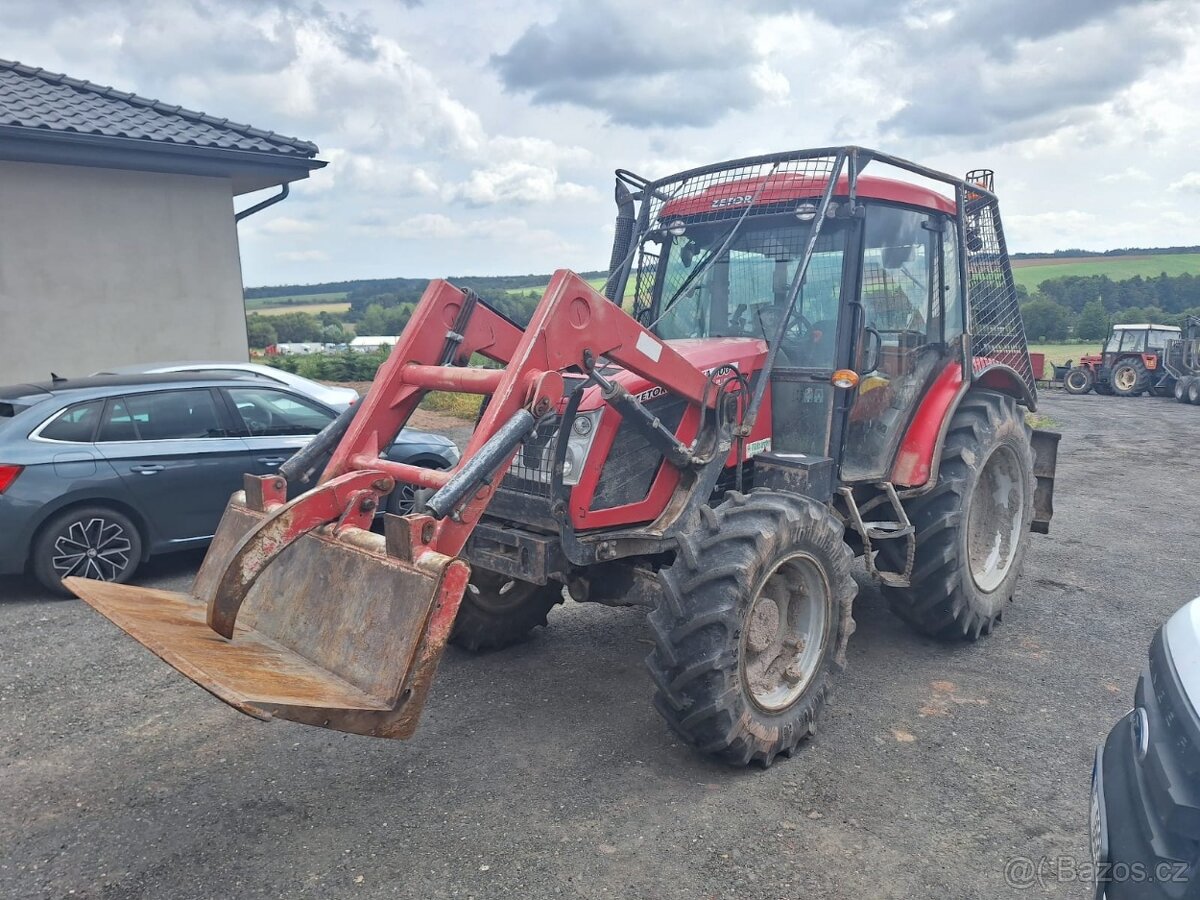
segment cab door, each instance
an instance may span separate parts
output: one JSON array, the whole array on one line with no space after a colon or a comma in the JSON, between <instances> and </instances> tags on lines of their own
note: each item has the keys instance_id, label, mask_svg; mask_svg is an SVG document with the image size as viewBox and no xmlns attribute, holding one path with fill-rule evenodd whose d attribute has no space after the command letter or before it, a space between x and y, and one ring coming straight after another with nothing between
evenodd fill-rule
<instances>
[{"instance_id":1,"label":"cab door","mask_svg":"<svg viewBox=\"0 0 1200 900\"><path fill-rule=\"evenodd\" d=\"M841 473L843 482L888 480L901 441L929 385L954 357L962 335L962 293L956 251L956 236L952 221L944 215L878 203L866 206L860 281L858 288L860 331L854 354L854 367L861 375L847 415Z\"/></svg>"}]
</instances>

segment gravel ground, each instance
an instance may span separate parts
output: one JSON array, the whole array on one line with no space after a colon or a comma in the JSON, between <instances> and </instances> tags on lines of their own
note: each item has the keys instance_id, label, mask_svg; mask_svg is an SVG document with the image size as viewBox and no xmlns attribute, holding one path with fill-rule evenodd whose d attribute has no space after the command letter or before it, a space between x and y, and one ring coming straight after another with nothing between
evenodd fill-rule
<instances>
[{"instance_id":1,"label":"gravel ground","mask_svg":"<svg viewBox=\"0 0 1200 900\"><path fill-rule=\"evenodd\" d=\"M1200 482L1200 409L1169 401L1052 394L1042 409L1063 430L1054 534L1034 537L1018 599L995 634L975 645L941 645L910 633L887 611L876 590L865 582L855 607L859 625L823 731L802 753L767 770L739 771L711 763L675 742L652 710L642 661L650 643L641 612L570 604L551 615L551 628L515 649L478 657L447 651L420 731L410 743L371 740L242 717L175 674L80 603L47 601L22 581L0 579L0 798L0 896L20 898L414 897L877 898L1088 897L1086 886L1063 876L1023 891L1005 883L1006 861L1019 857L1087 859L1087 797L1093 748L1129 702L1152 630L1200 588L1196 560L1200 523L1180 500ZM144 574L149 584L183 590L199 560L192 555L156 561Z\"/></svg>"}]
</instances>

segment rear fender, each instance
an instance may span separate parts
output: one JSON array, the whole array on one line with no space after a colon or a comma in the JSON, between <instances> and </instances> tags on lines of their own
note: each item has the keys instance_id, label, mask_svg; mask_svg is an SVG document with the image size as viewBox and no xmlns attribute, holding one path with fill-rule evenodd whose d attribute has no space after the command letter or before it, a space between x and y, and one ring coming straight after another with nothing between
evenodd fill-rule
<instances>
[{"instance_id":1,"label":"rear fender","mask_svg":"<svg viewBox=\"0 0 1200 900\"><path fill-rule=\"evenodd\" d=\"M912 493L922 493L936 485L942 447L952 418L963 397L973 385L1010 396L1031 409L1035 408L1036 400L1018 374L1011 367L978 358L975 365L985 364L976 372L971 382L963 380L961 364L957 361L949 363L931 386L910 424L898 451L891 478L893 484Z\"/></svg>"}]
</instances>

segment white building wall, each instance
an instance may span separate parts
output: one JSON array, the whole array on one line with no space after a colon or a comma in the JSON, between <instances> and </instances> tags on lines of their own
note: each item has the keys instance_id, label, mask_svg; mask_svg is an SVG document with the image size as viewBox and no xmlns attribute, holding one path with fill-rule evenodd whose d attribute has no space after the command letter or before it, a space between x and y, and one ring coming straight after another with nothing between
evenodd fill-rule
<instances>
[{"instance_id":1,"label":"white building wall","mask_svg":"<svg viewBox=\"0 0 1200 900\"><path fill-rule=\"evenodd\" d=\"M226 179L0 161L0 384L47 380L51 371L63 376L80 376L115 365L185 359L248 360L239 253L230 182Z\"/></svg>"}]
</instances>

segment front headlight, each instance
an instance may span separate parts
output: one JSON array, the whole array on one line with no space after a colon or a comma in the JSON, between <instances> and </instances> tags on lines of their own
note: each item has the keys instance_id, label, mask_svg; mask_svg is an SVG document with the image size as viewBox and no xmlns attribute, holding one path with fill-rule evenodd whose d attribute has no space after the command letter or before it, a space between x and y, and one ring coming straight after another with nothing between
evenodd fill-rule
<instances>
[{"instance_id":1,"label":"front headlight","mask_svg":"<svg viewBox=\"0 0 1200 900\"><path fill-rule=\"evenodd\" d=\"M577 414L571 425L562 471L562 480L564 484L572 486L578 484L600 421L603 409Z\"/></svg>"}]
</instances>

